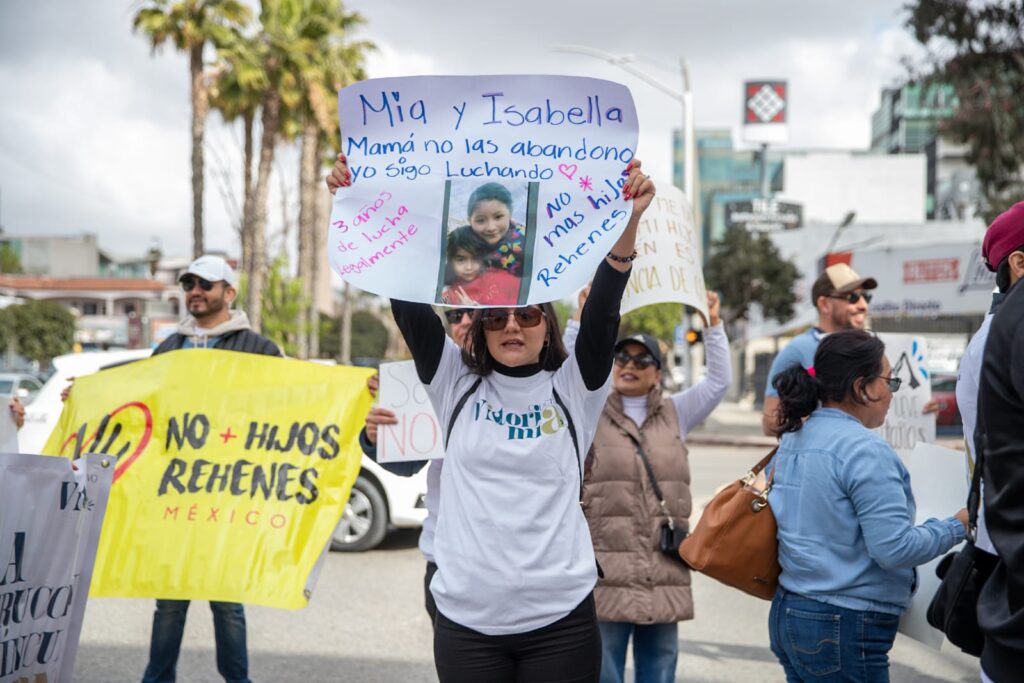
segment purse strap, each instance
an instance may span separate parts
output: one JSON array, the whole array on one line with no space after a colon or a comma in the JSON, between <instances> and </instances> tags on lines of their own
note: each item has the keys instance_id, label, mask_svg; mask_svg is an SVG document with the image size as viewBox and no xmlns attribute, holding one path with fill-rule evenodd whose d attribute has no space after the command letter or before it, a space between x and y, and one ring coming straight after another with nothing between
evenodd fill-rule
<instances>
[{"instance_id":1,"label":"purse strap","mask_svg":"<svg viewBox=\"0 0 1024 683\"><path fill-rule=\"evenodd\" d=\"M675 529L675 522L669 510L651 464L639 441L628 431L623 430L623 432L633 443L640 458L643 463L660 506L667 518L668 524L670 529Z\"/></svg>"},{"instance_id":2,"label":"purse strap","mask_svg":"<svg viewBox=\"0 0 1024 683\"><path fill-rule=\"evenodd\" d=\"M981 499L980 490L985 448L987 444L986 432L982 432L980 439L980 445L976 439L975 447L976 453L970 488L967 501L968 517L968 535L972 542L976 542L977 522Z\"/></svg>"}]
</instances>

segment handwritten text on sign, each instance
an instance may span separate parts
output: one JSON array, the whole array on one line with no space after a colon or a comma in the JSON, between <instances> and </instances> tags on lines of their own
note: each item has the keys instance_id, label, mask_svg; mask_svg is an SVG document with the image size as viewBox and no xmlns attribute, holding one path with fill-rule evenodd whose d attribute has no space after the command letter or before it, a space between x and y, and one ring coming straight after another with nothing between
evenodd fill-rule
<instances>
[{"instance_id":1,"label":"handwritten text on sign","mask_svg":"<svg viewBox=\"0 0 1024 683\"><path fill-rule=\"evenodd\" d=\"M452 275L442 284L466 290L474 278L516 277L522 281L518 303L548 302L566 296L585 284L626 224L631 207L621 194L624 168L634 156L638 127L634 103L627 87L598 79L548 76L449 76L372 79L349 86L338 93L343 153L347 156L354 183L335 196L328 239L332 267L346 280L366 291L410 301L435 303L446 260L457 252L450 236L463 226L477 240L459 257L476 261L476 267ZM477 216L487 205L452 201L454 187L502 184L510 195L529 182L537 184L528 207L510 206L511 201L489 193L487 201L506 205L498 226L485 226ZM527 214L524 226L509 217ZM467 301L466 305L486 305L487 301Z\"/></svg>"},{"instance_id":2,"label":"handwritten text on sign","mask_svg":"<svg viewBox=\"0 0 1024 683\"><path fill-rule=\"evenodd\" d=\"M884 333L878 335L885 345L885 352L892 368L890 376L900 378L902 382L898 392L894 394L885 422L879 431L889 444L905 459L918 443L934 443L936 438L936 418L934 414L924 414L923 409L931 398L930 374L927 368L927 350L925 340L921 337L908 334Z\"/></svg>"},{"instance_id":3,"label":"handwritten text on sign","mask_svg":"<svg viewBox=\"0 0 1024 683\"><path fill-rule=\"evenodd\" d=\"M631 276L624 293L621 309L623 314L650 304L671 302L689 305L701 312L707 321L707 301L700 254L700 233L694 229L691 209L682 191L668 183L657 183L658 195L641 220L638 228L637 247L638 256L633 265Z\"/></svg>"},{"instance_id":4,"label":"handwritten text on sign","mask_svg":"<svg viewBox=\"0 0 1024 683\"><path fill-rule=\"evenodd\" d=\"M414 461L444 457L443 432L427 395L425 388L418 379L413 360L381 364L380 372L379 406L394 411L398 423L394 425L383 425L378 429L377 446L377 457L379 462Z\"/></svg>"}]
</instances>

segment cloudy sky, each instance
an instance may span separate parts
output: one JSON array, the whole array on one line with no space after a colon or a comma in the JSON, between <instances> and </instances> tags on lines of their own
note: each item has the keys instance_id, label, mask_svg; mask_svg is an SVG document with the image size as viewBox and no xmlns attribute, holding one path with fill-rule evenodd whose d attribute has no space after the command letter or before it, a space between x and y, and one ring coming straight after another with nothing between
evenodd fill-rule
<instances>
[{"instance_id":1,"label":"cloudy sky","mask_svg":"<svg viewBox=\"0 0 1024 683\"><path fill-rule=\"evenodd\" d=\"M352 0L347 4L369 20L360 37L375 41L380 49L369 61L370 77L433 74L542 73L592 76L625 83L634 93L641 124L639 155L653 174L667 178L670 171L670 133L682 118L679 103L616 67L591 57L552 51L556 44L576 44L618 55L635 54L635 67L678 89L680 56L689 62L697 126L739 128L742 83L745 79L774 78L789 80L790 98L790 147L865 149L869 145L870 115L879 102L879 89L896 83L903 73L900 58L916 53L913 40L903 27L902 0L823 1L819 0L636 0L629 2L559 0L500 2L473 0ZM168 49L151 56L147 41L130 30L136 3L123 0L41 0L36 2L0 1L0 223L8 234L97 233L102 248L129 255L159 242L165 254L186 255L190 250L191 220L188 71L184 57ZM206 213L208 246L238 253L224 192L239 192L240 132L212 118L208 127ZM294 152L281 153L285 196L295 203ZM270 230L281 230L280 180L275 178Z\"/></svg>"}]
</instances>

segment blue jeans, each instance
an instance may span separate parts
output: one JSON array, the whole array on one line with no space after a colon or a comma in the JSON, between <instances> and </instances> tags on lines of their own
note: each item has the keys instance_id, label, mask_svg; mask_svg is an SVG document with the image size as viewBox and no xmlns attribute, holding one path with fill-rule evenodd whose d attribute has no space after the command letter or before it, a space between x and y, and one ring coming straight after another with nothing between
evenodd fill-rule
<instances>
[{"instance_id":1,"label":"blue jeans","mask_svg":"<svg viewBox=\"0 0 1024 683\"><path fill-rule=\"evenodd\" d=\"M633 652L636 683L674 683L678 654L678 632L677 623L657 624L636 624L624 622L600 622L603 655L600 683L623 683L627 645L631 635L633 639Z\"/></svg>"},{"instance_id":2,"label":"blue jeans","mask_svg":"<svg viewBox=\"0 0 1024 683\"><path fill-rule=\"evenodd\" d=\"M780 588L772 602L769 620L770 647L783 666L788 683L811 681L825 682L889 683L889 654L896 636L899 617L890 614L841 608L803 597Z\"/></svg>"},{"instance_id":3,"label":"blue jeans","mask_svg":"<svg viewBox=\"0 0 1024 683\"><path fill-rule=\"evenodd\" d=\"M142 683L173 683L176 678L176 666L180 650L186 616L190 600L163 600L157 599L154 616L149 659ZM211 601L215 634L217 669L228 683L250 683L248 676L245 615L242 604Z\"/></svg>"}]
</instances>

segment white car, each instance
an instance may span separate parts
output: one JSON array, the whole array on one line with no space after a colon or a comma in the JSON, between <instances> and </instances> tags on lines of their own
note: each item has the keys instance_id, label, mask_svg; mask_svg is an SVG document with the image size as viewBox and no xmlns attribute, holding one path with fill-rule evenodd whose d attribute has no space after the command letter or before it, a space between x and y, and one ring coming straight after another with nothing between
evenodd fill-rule
<instances>
[{"instance_id":1,"label":"white car","mask_svg":"<svg viewBox=\"0 0 1024 683\"><path fill-rule=\"evenodd\" d=\"M377 546L391 528L420 528L426 516L426 467L413 477L400 477L391 474L364 455L359 475L354 485L347 505L332 538L332 550L349 551L367 550ZM71 378L91 374L99 370L148 357L152 350L138 350L91 352L63 355L52 360L55 372L42 387L31 404L26 407L25 423L17 436L22 453L39 453L56 425L62 408L61 393Z\"/></svg>"}]
</instances>

